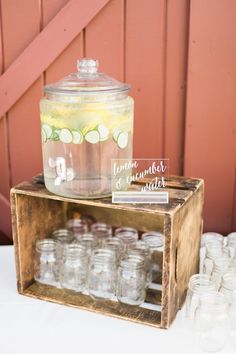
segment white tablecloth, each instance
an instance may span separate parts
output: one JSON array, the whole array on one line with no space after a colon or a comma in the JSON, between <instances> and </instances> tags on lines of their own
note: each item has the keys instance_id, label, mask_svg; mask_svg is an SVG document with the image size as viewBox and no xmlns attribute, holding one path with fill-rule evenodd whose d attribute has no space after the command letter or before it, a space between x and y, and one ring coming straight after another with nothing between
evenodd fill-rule
<instances>
[{"instance_id":1,"label":"white tablecloth","mask_svg":"<svg viewBox=\"0 0 236 354\"><path fill-rule=\"evenodd\" d=\"M7 354L130 354L189 354L202 353L198 346L195 334L191 329L185 328L180 311L176 319L169 330L158 329L81 310L38 300L19 295L16 290L15 269L13 250L13 246L0 246L0 354ZM221 353L232 354L236 352L228 343Z\"/></svg>"}]
</instances>

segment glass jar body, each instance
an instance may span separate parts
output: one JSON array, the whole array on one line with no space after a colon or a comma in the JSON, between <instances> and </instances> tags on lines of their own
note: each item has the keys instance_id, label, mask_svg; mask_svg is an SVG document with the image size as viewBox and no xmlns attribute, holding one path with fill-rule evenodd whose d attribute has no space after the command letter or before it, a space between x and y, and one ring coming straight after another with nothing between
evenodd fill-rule
<instances>
[{"instance_id":1,"label":"glass jar body","mask_svg":"<svg viewBox=\"0 0 236 354\"><path fill-rule=\"evenodd\" d=\"M57 251L57 246L55 241L49 239L45 239L37 242L36 247L36 255L34 271L34 279L40 283L54 286L58 286L58 274Z\"/></svg>"},{"instance_id":2,"label":"glass jar body","mask_svg":"<svg viewBox=\"0 0 236 354\"><path fill-rule=\"evenodd\" d=\"M96 249L91 257L89 270L88 283L88 288L90 296L95 299L112 299L115 295L116 284L117 276L114 251L106 249Z\"/></svg>"},{"instance_id":3,"label":"glass jar body","mask_svg":"<svg viewBox=\"0 0 236 354\"><path fill-rule=\"evenodd\" d=\"M219 293L216 292L211 294L206 294L201 297L199 305L196 312L195 319L195 328L198 332L198 339L200 347L205 351L210 352L216 352L220 350L224 347L228 336L229 330L229 319L227 311L227 304L224 297Z\"/></svg>"},{"instance_id":4,"label":"glass jar body","mask_svg":"<svg viewBox=\"0 0 236 354\"><path fill-rule=\"evenodd\" d=\"M63 261L60 268L60 283L62 288L76 291L77 292L82 292L86 289L88 272L88 255L86 250L84 247L77 245L70 245L65 248L65 252Z\"/></svg>"},{"instance_id":5,"label":"glass jar body","mask_svg":"<svg viewBox=\"0 0 236 354\"><path fill-rule=\"evenodd\" d=\"M133 122L133 99L127 95L121 99L107 100L103 92L103 102L97 101L92 97L93 101L89 102L80 97L77 103L69 94L63 98L63 102L46 97L41 100L40 105L42 133L42 144L44 171L45 184L48 190L59 195L74 198L94 198L111 195L111 159L122 158L132 158Z\"/></svg>"},{"instance_id":6,"label":"glass jar body","mask_svg":"<svg viewBox=\"0 0 236 354\"><path fill-rule=\"evenodd\" d=\"M127 259L122 261L118 269L117 289L116 294L119 301L126 304L133 305L140 305L144 302L146 294L146 279L145 264L143 258L138 256L129 256ZM141 265L137 264L135 265L132 259L136 259L141 259Z\"/></svg>"}]
</instances>

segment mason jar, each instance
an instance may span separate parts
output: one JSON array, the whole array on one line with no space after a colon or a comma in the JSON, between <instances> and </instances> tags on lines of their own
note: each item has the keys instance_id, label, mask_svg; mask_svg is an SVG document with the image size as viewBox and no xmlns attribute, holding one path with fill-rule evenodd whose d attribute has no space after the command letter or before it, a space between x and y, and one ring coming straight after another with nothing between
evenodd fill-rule
<instances>
[{"instance_id":1,"label":"mason jar","mask_svg":"<svg viewBox=\"0 0 236 354\"><path fill-rule=\"evenodd\" d=\"M232 345L236 348L236 291L235 289L232 295L232 300L228 310L228 312L230 320L230 337Z\"/></svg>"},{"instance_id":2,"label":"mason jar","mask_svg":"<svg viewBox=\"0 0 236 354\"><path fill-rule=\"evenodd\" d=\"M138 232L136 229L129 227L120 227L115 230L115 236L120 239L121 239L124 245L124 250L125 254L127 252L130 245L135 243L138 239Z\"/></svg>"},{"instance_id":3,"label":"mason jar","mask_svg":"<svg viewBox=\"0 0 236 354\"><path fill-rule=\"evenodd\" d=\"M77 242L85 248L89 256L91 256L91 254L95 248L96 248L98 244L98 240L97 239L93 234L89 233L85 233L79 238Z\"/></svg>"},{"instance_id":4,"label":"mason jar","mask_svg":"<svg viewBox=\"0 0 236 354\"><path fill-rule=\"evenodd\" d=\"M233 299L233 294L236 289L236 273L234 273L228 272L222 276L222 282L219 291L221 293L226 297L228 304L232 304L231 303Z\"/></svg>"},{"instance_id":5,"label":"mason jar","mask_svg":"<svg viewBox=\"0 0 236 354\"><path fill-rule=\"evenodd\" d=\"M227 244L229 248L230 254L231 259L236 258L236 232L231 232L233 233L228 234L227 239Z\"/></svg>"},{"instance_id":6,"label":"mason jar","mask_svg":"<svg viewBox=\"0 0 236 354\"><path fill-rule=\"evenodd\" d=\"M71 231L76 239L78 240L82 235L88 232L88 225L86 221L82 219L69 219L67 222L67 229Z\"/></svg>"},{"instance_id":7,"label":"mason jar","mask_svg":"<svg viewBox=\"0 0 236 354\"><path fill-rule=\"evenodd\" d=\"M57 245L55 241L51 239L43 239L45 240L40 240L36 242L36 257L34 273L34 279L40 283L54 286L58 286L58 278L57 249Z\"/></svg>"},{"instance_id":8,"label":"mason jar","mask_svg":"<svg viewBox=\"0 0 236 354\"><path fill-rule=\"evenodd\" d=\"M122 303L130 305L140 305L144 302L146 295L146 279L145 262L144 258L138 255L128 255L127 257L121 260L118 270L117 291L116 290L117 299Z\"/></svg>"},{"instance_id":9,"label":"mason jar","mask_svg":"<svg viewBox=\"0 0 236 354\"><path fill-rule=\"evenodd\" d=\"M203 264L203 273L209 275L209 277L212 273L213 269L214 260L219 258L219 257L223 256L223 249L222 244L218 243L215 244L209 243L206 246L206 255Z\"/></svg>"},{"instance_id":10,"label":"mason jar","mask_svg":"<svg viewBox=\"0 0 236 354\"><path fill-rule=\"evenodd\" d=\"M206 256L206 245L210 243L211 244L219 244L223 246L225 242L224 241L225 238L221 234L214 232L205 232L207 233L203 233L201 238L200 257L199 272L202 273L203 273L203 266L204 260Z\"/></svg>"},{"instance_id":11,"label":"mason jar","mask_svg":"<svg viewBox=\"0 0 236 354\"><path fill-rule=\"evenodd\" d=\"M201 295L195 317L195 328L197 331L198 342L202 350L209 352L216 352L222 350L227 340L229 331L229 319L227 311L227 303L225 298L221 293L216 292Z\"/></svg>"},{"instance_id":12,"label":"mason jar","mask_svg":"<svg viewBox=\"0 0 236 354\"><path fill-rule=\"evenodd\" d=\"M152 268L151 253L150 248L147 243L141 240L139 240L135 243L130 245L128 249L128 255L139 255L144 258L147 284L147 287L149 287L152 282Z\"/></svg>"},{"instance_id":13,"label":"mason jar","mask_svg":"<svg viewBox=\"0 0 236 354\"><path fill-rule=\"evenodd\" d=\"M222 277L229 269L230 262L230 258L226 256L222 256L218 258L216 258L213 262L213 268L211 277L214 282L216 283L217 289L218 290L221 284L222 278Z\"/></svg>"},{"instance_id":14,"label":"mason jar","mask_svg":"<svg viewBox=\"0 0 236 354\"><path fill-rule=\"evenodd\" d=\"M114 252L112 250L108 249L99 248L94 251L91 256L90 261L88 281L88 290L91 297L95 299L112 299L115 295L116 284L117 276L116 264Z\"/></svg>"},{"instance_id":15,"label":"mason jar","mask_svg":"<svg viewBox=\"0 0 236 354\"><path fill-rule=\"evenodd\" d=\"M208 294L216 291L216 285L212 279L206 274L196 274L192 276L191 276L189 281L187 293L185 306L186 314L186 318L192 321L194 320L195 313L197 308L199 305L200 297L204 294Z\"/></svg>"},{"instance_id":16,"label":"mason jar","mask_svg":"<svg viewBox=\"0 0 236 354\"><path fill-rule=\"evenodd\" d=\"M40 102L40 109L44 176L46 188L53 193L70 198L97 198L111 195L111 159L132 159L133 125L133 117L134 101L128 94L130 90L130 85L122 83L107 75L98 71L99 64L96 59L84 58L77 62L77 72L71 74L59 81L45 86L44 90L45 95Z\"/></svg>"},{"instance_id":17,"label":"mason jar","mask_svg":"<svg viewBox=\"0 0 236 354\"><path fill-rule=\"evenodd\" d=\"M66 229L58 229L53 232L51 236L54 241L56 242L57 246L57 253L58 265L62 259L63 251L64 246L73 242L74 238L74 236L72 232Z\"/></svg>"},{"instance_id":18,"label":"mason jar","mask_svg":"<svg viewBox=\"0 0 236 354\"><path fill-rule=\"evenodd\" d=\"M83 246L76 244L69 244L64 247L63 254L63 260L61 264L60 271L60 283L62 288L72 290L78 292L83 292L86 288L88 272L88 254L86 250Z\"/></svg>"},{"instance_id":19,"label":"mason jar","mask_svg":"<svg viewBox=\"0 0 236 354\"><path fill-rule=\"evenodd\" d=\"M104 223L98 222L91 225L91 232L97 239L99 247L100 246L101 246L103 241L106 239L107 239L112 236L112 229L111 225Z\"/></svg>"},{"instance_id":20,"label":"mason jar","mask_svg":"<svg viewBox=\"0 0 236 354\"><path fill-rule=\"evenodd\" d=\"M141 239L149 246L151 254L152 270L152 282L157 283L161 283L162 281L162 277L163 257L163 249L164 237L162 233L154 231L143 233Z\"/></svg>"},{"instance_id":21,"label":"mason jar","mask_svg":"<svg viewBox=\"0 0 236 354\"><path fill-rule=\"evenodd\" d=\"M124 246L123 241L119 238L115 236L113 237L111 237L104 240L102 244L102 248L109 249L110 249L114 252L116 261L116 264L118 264L120 259L123 257L124 253Z\"/></svg>"}]
</instances>

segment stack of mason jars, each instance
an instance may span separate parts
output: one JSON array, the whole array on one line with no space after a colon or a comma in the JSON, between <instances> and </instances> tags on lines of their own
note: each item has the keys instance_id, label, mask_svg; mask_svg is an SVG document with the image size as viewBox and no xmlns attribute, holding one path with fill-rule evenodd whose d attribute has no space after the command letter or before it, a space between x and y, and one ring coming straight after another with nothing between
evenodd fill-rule
<instances>
[{"instance_id":1,"label":"stack of mason jars","mask_svg":"<svg viewBox=\"0 0 236 354\"><path fill-rule=\"evenodd\" d=\"M54 231L49 238L37 241L36 246L37 259L35 269L35 280L41 283L46 284L81 293L90 295L93 299L117 299L122 303L133 305L140 305L144 302L146 295L146 291L152 282L161 278L162 266L163 242L163 234L155 231L146 232L141 235L141 240L138 239L138 230L128 227L115 228L114 232L110 225L103 223L94 223L90 225L84 219L72 219L67 222L67 228Z\"/></svg>"},{"instance_id":2,"label":"stack of mason jars","mask_svg":"<svg viewBox=\"0 0 236 354\"><path fill-rule=\"evenodd\" d=\"M202 349L209 352L215 352L222 349L230 335L232 344L236 347L236 232L230 234L226 237L217 233L210 232L202 235L200 254L200 273L192 276L189 282L186 303L186 316L193 324L199 336L198 341Z\"/></svg>"}]
</instances>

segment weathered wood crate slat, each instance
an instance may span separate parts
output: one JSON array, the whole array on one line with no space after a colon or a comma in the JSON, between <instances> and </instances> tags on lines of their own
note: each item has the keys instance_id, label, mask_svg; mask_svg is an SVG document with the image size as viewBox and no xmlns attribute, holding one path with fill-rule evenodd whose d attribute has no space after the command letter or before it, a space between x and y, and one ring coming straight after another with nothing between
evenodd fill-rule
<instances>
[{"instance_id":1,"label":"weathered wood crate slat","mask_svg":"<svg viewBox=\"0 0 236 354\"><path fill-rule=\"evenodd\" d=\"M44 185L39 183L37 178L31 181L22 183L11 190L12 220L16 262L18 293L33 297L105 314L157 327L168 328L184 301L189 277L198 271L200 239L202 228L202 215L204 184L202 180L182 177L173 177L168 179L166 190L169 192L169 205L150 205L112 204L111 198L92 200L79 200L60 197L47 191ZM115 227L124 225L137 228L141 233L152 229L164 233L164 246L161 284L154 284L153 288L148 291L145 303L142 307L135 307L121 304L116 301L107 300L101 301L94 301L89 296L66 291L34 282L35 243L39 239L45 238L54 230L64 226L67 219L75 210L81 214L91 215L97 220L108 223ZM140 183L146 183L145 179Z\"/></svg>"}]
</instances>

